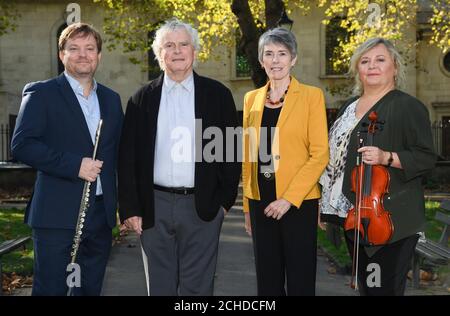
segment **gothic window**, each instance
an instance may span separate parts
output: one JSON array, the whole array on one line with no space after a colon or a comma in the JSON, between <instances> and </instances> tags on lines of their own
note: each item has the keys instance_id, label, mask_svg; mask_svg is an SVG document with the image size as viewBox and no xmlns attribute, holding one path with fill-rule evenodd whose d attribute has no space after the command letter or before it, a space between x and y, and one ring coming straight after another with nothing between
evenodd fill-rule
<instances>
[{"instance_id":1,"label":"gothic window","mask_svg":"<svg viewBox=\"0 0 450 316\"><path fill-rule=\"evenodd\" d=\"M345 42L348 38L348 34L344 28L340 25L342 20L339 16L335 18L331 19L325 30L325 75L343 75L347 73L348 69L348 65L346 65L336 68L333 65L333 60L339 51L339 41L343 40Z\"/></svg>"},{"instance_id":2,"label":"gothic window","mask_svg":"<svg viewBox=\"0 0 450 316\"><path fill-rule=\"evenodd\" d=\"M445 75L450 76L450 50L448 50L443 54L441 64L442 62L442 69Z\"/></svg>"},{"instance_id":3,"label":"gothic window","mask_svg":"<svg viewBox=\"0 0 450 316\"><path fill-rule=\"evenodd\" d=\"M161 70L159 66L158 62L155 58L155 55L151 47L150 47L148 51L148 80L152 80L155 79L161 74ZM148 37L149 43L152 43L154 38L155 34L156 31L152 31L148 33Z\"/></svg>"},{"instance_id":4,"label":"gothic window","mask_svg":"<svg viewBox=\"0 0 450 316\"><path fill-rule=\"evenodd\" d=\"M64 70L65 69L64 66L59 57L59 49L58 44L59 38L62 32L68 25L65 23L58 28L57 33L56 40L56 44L57 50L56 48L57 54L57 56L56 56L58 63L58 75L62 73Z\"/></svg>"},{"instance_id":5,"label":"gothic window","mask_svg":"<svg viewBox=\"0 0 450 316\"><path fill-rule=\"evenodd\" d=\"M235 33L235 43L234 66L234 76L237 78L247 78L251 76L251 70L250 65L244 51L243 50L241 46L241 42L242 36L240 29L238 28Z\"/></svg>"}]
</instances>

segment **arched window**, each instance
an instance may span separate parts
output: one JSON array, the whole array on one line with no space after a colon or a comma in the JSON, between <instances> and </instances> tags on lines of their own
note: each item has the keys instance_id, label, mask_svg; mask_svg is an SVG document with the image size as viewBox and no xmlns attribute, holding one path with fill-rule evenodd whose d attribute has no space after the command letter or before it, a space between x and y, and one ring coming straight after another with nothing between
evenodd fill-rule
<instances>
[{"instance_id":1,"label":"arched window","mask_svg":"<svg viewBox=\"0 0 450 316\"><path fill-rule=\"evenodd\" d=\"M148 54L148 80L152 80L157 78L161 73L161 70L159 66L158 62L155 58L155 55L151 47L149 47ZM153 41L155 36L156 31L154 30L148 33L148 38L149 44L150 46Z\"/></svg>"},{"instance_id":2,"label":"arched window","mask_svg":"<svg viewBox=\"0 0 450 316\"><path fill-rule=\"evenodd\" d=\"M232 64L234 64L233 71L233 77L238 78L249 78L251 75L251 68L247 58L241 44L242 38L242 34L239 28L237 28L235 34L235 48L233 56L234 59Z\"/></svg>"},{"instance_id":3,"label":"arched window","mask_svg":"<svg viewBox=\"0 0 450 316\"><path fill-rule=\"evenodd\" d=\"M443 53L441 58L440 65L442 70L445 75L450 77L450 48Z\"/></svg>"},{"instance_id":4,"label":"arched window","mask_svg":"<svg viewBox=\"0 0 450 316\"><path fill-rule=\"evenodd\" d=\"M64 66L60 59L59 58L59 51L58 44L59 38L62 32L68 25L65 23L58 28L56 35L56 47L57 55L56 57L58 62L58 66L57 71L58 69L58 75L62 73L64 70Z\"/></svg>"},{"instance_id":5,"label":"arched window","mask_svg":"<svg viewBox=\"0 0 450 316\"><path fill-rule=\"evenodd\" d=\"M345 28L341 27L342 17L336 17L331 19L325 30L325 75L341 75L345 74L348 70L348 66L345 65L337 69L333 66L333 59L339 51L339 41L343 41L345 42L348 38L348 34Z\"/></svg>"}]
</instances>

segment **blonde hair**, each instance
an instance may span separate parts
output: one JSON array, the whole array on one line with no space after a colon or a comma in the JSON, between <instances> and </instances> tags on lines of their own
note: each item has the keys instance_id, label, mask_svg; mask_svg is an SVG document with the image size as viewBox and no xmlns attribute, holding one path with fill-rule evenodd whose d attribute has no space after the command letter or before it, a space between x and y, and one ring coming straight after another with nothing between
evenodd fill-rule
<instances>
[{"instance_id":1,"label":"blonde hair","mask_svg":"<svg viewBox=\"0 0 450 316\"><path fill-rule=\"evenodd\" d=\"M388 51L394 63L397 72L394 78L396 88L402 87L405 81L405 68L402 56L394 46L391 41L379 37L371 38L366 41L357 48L351 58L350 63L349 71L348 73L350 77L354 78L353 95L362 95L364 91L362 82L359 76L358 68L358 64L362 56L368 51L374 47L380 44L384 45Z\"/></svg>"}]
</instances>

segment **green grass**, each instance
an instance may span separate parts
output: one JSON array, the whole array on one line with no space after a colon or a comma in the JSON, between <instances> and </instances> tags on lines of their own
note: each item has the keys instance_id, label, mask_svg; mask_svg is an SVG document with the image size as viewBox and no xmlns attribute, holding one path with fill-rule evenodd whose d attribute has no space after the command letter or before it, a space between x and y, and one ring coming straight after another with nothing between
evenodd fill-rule
<instances>
[{"instance_id":1,"label":"green grass","mask_svg":"<svg viewBox=\"0 0 450 316\"><path fill-rule=\"evenodd\" d=\"M4 241L31 235L31 228L25 224L23 222L24 211L15 209L0 209L0 243ZM34 254L32 241L28 241L25 251L21 248L1 257L2 264L2 269L4 273L9 273L14 272L19 275L30 276L33 272L33 258ZM112 231L114 239L119 236L119 228L115 227Z\"/></svg>"},{"instance_id":2,"label":"green grass","mask_svg":"<svg viewBox=\"0 0 450 316\"><path fill-rule=\"evenodd\" d=\"M25 224L23 222L24 211L15 209L0 209L0 243L6 240L14 239L20 237L31 235L31 229ZM4 274L14 272L20 275L31 275L33 270L33 244L31 241L27 243L25 251L20 248L6 255L2 256L2 266Z\"/></svg>"},{"instance_id":3,"label":"green grass","mask_svg":"<svg viewBox=\"0 0 450 316\"><path fill-rule=\"evenodd\" d=\"M351 267L351 259L348 253L344 238L342 237L342 241L340 246L338 249L328 240L325 232L319 229L318 232L318 245L324 249L333 259L339 266L344 267ZM426 210L425 212L427 224L425 232L426 237L434 241L438 241L443 231L444 225L434 219L437 210L439 212L439 202L432 202L430 201L425 203ZM442 267L438 270L441 271ZM444 269L447 267L443 267Z\"/></svg>"},{"instance_id":4,"label":"green grass","mask_svg":"<svg viewBox=\"0 0 450 316\"><path fill-rule=\"evenodd\" d=\"M430 201L425 203L426 209L426 214L425 212L427 223L427 225L425 233L426 238L428 238L434 241L438 241L442 233L444 228L444 224L435 220L435 215L437 211L443 212L439 207L440 202L432 202Z\"/></svg>"},{"instance_id":5,"label":"green grass","mask_svg":"<svg viewBox=\"0 0 450 316\"><path fill-rule=\"evenodd\" d=\"M425 236L431 240L438 241L442 233L445 225L435 220L434 219L435 215L437 211L443 211L439 209L439 202L434 202L428 201L430 202L426 202L426 210L427 228L425 232ZM450 266L438 266L436 272L440 275L442 279L446 279L448 275L450 275Z\"/></svg>"},{"instance_id":6,"label":"green grass","mask_svg":"<svg viewBox=\"0 0 450 316\"><path fill-rule=\"evenodd\" d=\"M326 252L332 257L336 264L342 267L351 267L351 259L348 253L346 244L344 239L342 235L340 247L336 249L335 245L330 242L327 237L325 232L318 228L318 245Z\"/></svg>"},{"instance_id":7,"label":"green grass","mask_svg":"<svg viewBox=\"0 0 450 316\"><path fill-rule=\"evenodd\" d=\"M113 228L112 233L113 238L116 238L120 236L120 234L119 227L117 226Z\"/></svg>"}]
</instances>

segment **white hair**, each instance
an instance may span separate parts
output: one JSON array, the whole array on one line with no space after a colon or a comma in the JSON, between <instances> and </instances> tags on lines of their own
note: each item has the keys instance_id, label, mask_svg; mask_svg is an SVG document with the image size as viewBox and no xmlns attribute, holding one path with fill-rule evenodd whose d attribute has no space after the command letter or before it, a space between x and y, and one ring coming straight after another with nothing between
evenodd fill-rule
<instances>
[{"instance_id":1,"label":"white hair","mask_svg":"<svg viewBox=\"0 0 450 316\"><path fill-rule=\"evenodd\" d=\"M156 31L154 40L152 44L152 49L154 53L155 57L159 64L160 68L164 71L164 65L163 61L161 57L161 52L164 38L168 33L183 29L190 35L191 39L191 43L193 46L196 53L200 50L200 46L199 42L198 31L190 25L179 20L174 18L168 20ZM194 62L194 67L196 64L196 59Z\"/></svg>"}]
</instances>

